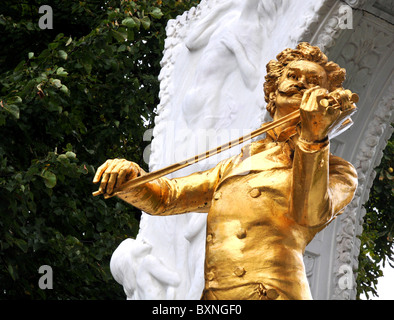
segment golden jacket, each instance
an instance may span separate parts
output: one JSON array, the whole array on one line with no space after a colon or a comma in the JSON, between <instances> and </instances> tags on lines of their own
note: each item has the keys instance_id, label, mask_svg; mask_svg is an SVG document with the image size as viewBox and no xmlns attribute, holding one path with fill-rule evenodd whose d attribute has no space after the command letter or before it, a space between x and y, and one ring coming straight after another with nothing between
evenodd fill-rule
<instances>
[{"instance_id":1,"label":"golden jacket","mask_svg":"<svg viewBox=\"0 0 394 320\"><path fill-rule=\"evenodd\" d=\"M185 177L172 179L162 178L131 190L119 197L140 209L152 215L171 215L189 212L208 212L207 225L204 299L312 299L304 268L303 255L305 248L315 235L337 216L352 199L357 185L357 175L353 166L344 160L329 153L329 142L310 144L298 140L295 128L288 128L277 137L274 132L268 133L265 139L253 143L243 148L240 154L221 162L214 168Z\"/></svg>"}]
</instances>

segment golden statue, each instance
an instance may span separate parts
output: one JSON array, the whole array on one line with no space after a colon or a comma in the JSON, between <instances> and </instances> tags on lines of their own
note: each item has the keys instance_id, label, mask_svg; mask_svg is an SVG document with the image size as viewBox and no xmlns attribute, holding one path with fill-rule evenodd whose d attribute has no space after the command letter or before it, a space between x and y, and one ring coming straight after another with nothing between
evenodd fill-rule
<instances>
[{"instance_id":1,"label":"golden statue","mask_svg":"<svg viewBox=\"0 0 394 320\"><path fill-rule=\"evenodd\" d=\"M335 219L352 199L357 185L357 172L351 164L329 153L329 135L341 125L355 110L356 95L342 88L346 71L327 59L320 49L307 43L300 43L296 49L286 49L267 65L267 74L264 89L268 110L275 121L299 109L299 117L268 131L265 138L245 146L240 154L223 161L212 169L181 178L169 179L162 177L133 188L127 186L127 182L146 173L136 164L123 159L107 160L97 171L93 183L101 182L98 194L112 195L115 190L118 197L151 215L171 215L193 212L208 213L205 266L205 286L202 296L203 300L246 299L312 299L304 268L303 255L305 248L315 235Z\"/></svg>"}]
</instances>

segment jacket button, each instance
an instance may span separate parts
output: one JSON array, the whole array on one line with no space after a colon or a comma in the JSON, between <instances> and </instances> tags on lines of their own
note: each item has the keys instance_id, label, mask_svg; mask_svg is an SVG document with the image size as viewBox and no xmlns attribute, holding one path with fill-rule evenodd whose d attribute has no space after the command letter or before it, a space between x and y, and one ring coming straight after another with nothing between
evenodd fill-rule
<instances>
[{"instance_id":1,"label":"jacket button","mask_svg":"<svg viewBox=\"0 0 394 320\"><path fill-rule=\"evenodd\" d=\"M217 200L219 200L221 197L221 192L216 192L214 195L214 199Z\"/></svg>"},{"instance_id":2,"label":"jacket button","mask_svg":"<svg viewBox=\"0 0 394 320\"><path fill-rule=\"evenodd\" d=\"M242 277L246 272L244 268L240 267L236 267L234 270L234 274L239 277Z\"/></svg>"},{"instance_id":3,"label":"jacket button","mask_svg":"<svg viewBox=\"0 0 394 320\"><path fill-rule=\"evenodd\" d=\"M210 282L211 281L214 279L214 273L213 272L209 272L208 274L207 272L207 278Z\"/></svg>"},{"instance_id":4,"label":"jacket button","mask_svg":"<svg viewBox=\"0 0 394 320\"><path fill-rule=\"evenodd\" d=\"M210 234L208 234L206 238L207 243L208 242L211 242L213 238L214 237Z\"/></svg>"},{"instance_id":5,"label":"jacket button","mask_svg":"<svg viewBox=\"0 0 394 320\"><path fill-rule=\"evenodd\" d=\"M250 193L249 193L252 198L256 198L260 196L261 194L260 190L257 188L255 188L251 190Z\"/></svg>"},{"instance_id":6,"label":"jacket button","mask_svg":"<svg viewBox=\"0 0 394 320\"><path fill-rule=\"evenodd\" d=\"M243 228L242 228L238 230L236 234L237 238L242 239L246 237L246 230Z\"/></svg>"},{"instance_id":7,"label":"jacket button","mask_svg":"<svg viewBox=\"0 0 394 320\"><path fill-rule=\"evenodd\" d=\"M279 294L275 289L269 289L266 291L266 295L268 299L274 300L278 298Z\"/></svg>"}]
</instances>

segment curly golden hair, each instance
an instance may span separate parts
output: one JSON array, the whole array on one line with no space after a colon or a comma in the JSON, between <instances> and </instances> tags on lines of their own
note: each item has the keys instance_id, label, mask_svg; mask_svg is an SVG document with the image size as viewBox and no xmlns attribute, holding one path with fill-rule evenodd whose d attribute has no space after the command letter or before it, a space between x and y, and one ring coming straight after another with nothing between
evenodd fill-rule
<instances>
[{"instance_id":1,"label":"curly golden hair","mask_svg":"<svg viewBox=\"0 0 394 320\"><path fill-rule=\"evenodd\" d=\"M276 60L271 60L267 65L267 74L265 78L264 88L265 100L267 103L267 111L273 116L275 112L275 104L274 100L270 98L271 93L275 93L279 84L279 80L283 73L286 66L293 61L305 60L316 63L323 67L327 73L328 81L330 87L328 89L330 92L342 87L342 84L345 79L346 74L346 70L342 68L337 64L328 60L327 56L318 47L313 46L306 42L298 43L297 49L286 49L277 55Z\"/></svg>"}]
</instances>

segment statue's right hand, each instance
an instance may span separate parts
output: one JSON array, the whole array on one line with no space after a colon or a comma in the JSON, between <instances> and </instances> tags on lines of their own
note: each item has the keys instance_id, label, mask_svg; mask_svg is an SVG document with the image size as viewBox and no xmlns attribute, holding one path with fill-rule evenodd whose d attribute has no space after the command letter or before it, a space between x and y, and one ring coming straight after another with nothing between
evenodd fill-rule
<instances>
[{"instance_id":1,"label":"statue's right hand","mask_svg":"<svg viewBox=\"0 0 394 320\"><path fill-rule=\"evenodd\" d=\"M138 176L140 172L140 167L136 163L122 159L109 159L102 165L98 168L92 183L97 183L101 180L100 187L96 194L112 194L115 188L120 189L124 183Z\"/></svg>"}]
</instances>

